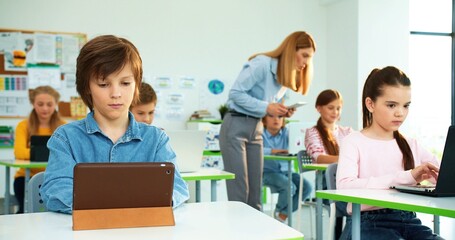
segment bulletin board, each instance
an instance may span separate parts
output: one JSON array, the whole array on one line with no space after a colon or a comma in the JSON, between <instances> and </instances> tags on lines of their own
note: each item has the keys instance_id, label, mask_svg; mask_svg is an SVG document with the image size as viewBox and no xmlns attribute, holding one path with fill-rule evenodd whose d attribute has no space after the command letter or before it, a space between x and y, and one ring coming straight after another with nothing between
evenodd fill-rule
<instances>
[{"instance_id":1,"label":"bulletin board","mask_svg":"<svg viewBox=\"0 0 455 240\"><path fill-rule=\"evenodd\" d=\"M31 105L28 98L28 90L43 85L50 85L60 92L61 96L61 101L70 101L72 96L77 96L75 84L76 61L80 50L87 40L87 35L82 33L58 32L11 29L0 29L0 118L17 117L27 117L31 109Z\"/></svg>"}]
</instances>

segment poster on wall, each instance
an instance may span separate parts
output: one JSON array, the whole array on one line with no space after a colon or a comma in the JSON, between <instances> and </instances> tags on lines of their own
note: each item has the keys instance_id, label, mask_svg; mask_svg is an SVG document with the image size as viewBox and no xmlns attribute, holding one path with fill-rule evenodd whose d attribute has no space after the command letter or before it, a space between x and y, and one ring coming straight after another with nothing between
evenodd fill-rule
<instances>
[{"instance_id":1,"label":"poster on wall","mask_svg":"<svg viewBox=\"0 0 455 240\"><path fill-rule=\"evenodd\" d=\"M51 86L56 89L60 89L61 87L61 83L60 81L61 75L60 69L58 65L28 65L28 72L29 88L35 88L39 86L47 85Z\"/></svg>"},{"instance_id":2,"label":"poster on wall","mask_svg":"<svg viewBox=\"0 0 455 240\"><path fill-rule=\"evenodd\" d=\"M26 66L27 62L30 62L33 55L32 51L34 43L34 39L33 34L27 34L19 32L2 32L0 35L0 54L4 54L4 62L5 70L10 71L25 71L27 70Z\"/></svg>"}]
</instances>

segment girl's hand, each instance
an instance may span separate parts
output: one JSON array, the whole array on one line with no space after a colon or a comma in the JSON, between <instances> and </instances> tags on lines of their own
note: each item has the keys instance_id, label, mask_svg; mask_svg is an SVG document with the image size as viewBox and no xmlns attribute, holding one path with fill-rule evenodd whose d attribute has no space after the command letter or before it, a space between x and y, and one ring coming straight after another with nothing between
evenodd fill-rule
<instances>
[{"instance_id":1,"label":"girl's hand","mask_svg":"<svg viewBox=\"0 0 455 240\"><path fill-rule=\"evenodd\" d=\"M438 176L439 168L430 163L425 163L411 170L411 173L415 180L419 183L425 180L433 178L437 180Z\"/></svg>"},{"instance_id":2,"label":"girl's hand","mask_svg":"<svg viewBox=\"0 0 455 240\"><path fill-rule=\"evenodd\" d=\"M270 103L267 107L266 111L267 111L268 114L275 116L286 116L287 112L288 112L288 108L284 105L280 103Z\"/></svg>"}]
</instances>

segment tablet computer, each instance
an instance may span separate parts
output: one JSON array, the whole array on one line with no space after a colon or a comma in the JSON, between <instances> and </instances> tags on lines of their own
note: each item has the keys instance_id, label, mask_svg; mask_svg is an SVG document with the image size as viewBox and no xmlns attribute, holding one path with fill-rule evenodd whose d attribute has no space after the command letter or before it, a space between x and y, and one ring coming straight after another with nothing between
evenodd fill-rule
<instances>
[{"instance_id":1,"label":"tablet computer","mask_svg":"<svg viewBox=\"0 0 455 240\"><path fill-rule=\"evenodd\" d=\"M295 103L286 107L289 109L290 108L297 108L303 106L307 104L306 102L299 102Z\"/></svg>"},{"instance_id":2,"label":"tablet computer","mask_svg":"<svg viewBox=\"0 0 455 240\"><path fill-rule=\"evenodd\" d=\"M132 162L130 163L78 163L74 168L73 197L73 210L104 209L127 208L162 207L172 207L172 198L175 168L173 163L167 162Z\"/></svg>"}]
</instances>

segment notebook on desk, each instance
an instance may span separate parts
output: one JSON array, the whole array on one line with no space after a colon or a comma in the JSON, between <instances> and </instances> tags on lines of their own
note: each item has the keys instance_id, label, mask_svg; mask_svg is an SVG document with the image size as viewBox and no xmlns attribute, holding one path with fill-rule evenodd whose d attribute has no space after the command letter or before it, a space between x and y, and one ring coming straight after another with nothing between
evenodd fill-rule
<instances>
[{"instance_id":1,"label":"notebook on desk","mask_svg":"<svg viewBox=\"0 0 455 240\"><path fill-rule=\"evenodd\" d=\"M402 192L411 193L430 196L436 197L451 196L455 196L455 184L453 184L455 177L455 126L450 126L448 132L446 139L443 155L441 161L438 178L437 182L435 186L426 186L422 185L406 186L402 185L394 186L389 187L395 189Z\"/></svg>"},{"instance_id":2,"label":"notebook on desk","mask_svg":"<svg viewBox=\"0 0 455 240\"><path fill-rule=\"evenodd\" d=\"M49 150L47 147L47 143L51 136L46 136L48 135L42 136L36 135L32 135L30 141L30 161L33 162L47 162L49 157Z\"/></svg>"},{"instance_id":3,"label":"notebook on desk","mask_svg":"<svg viewBox=\"0 0 455 240\"><path fill-rule=\"evenodd\" d=\"M197 130L181 130L177 131L166 131L166 133L169 137L171 146L175 153L177 157L177 167L180 172L193 172L197 171L201 168L203 153L206 143L206 132Z\"/></svg>"},{"instance_id":4,"label":"notebook on desk","mask_svg":"<svg viewBox=\"0 0 455 240\"><path fill-rule=\"evenodd\" d=\"M129 163L79 163L74 167L73 178L73 230L101 229L110 228L136 227L147 226L162 226L175 225L172 209L172 200L174 181L174 164L167 162L133 162Z\"/></svg>"}]
</instances>

